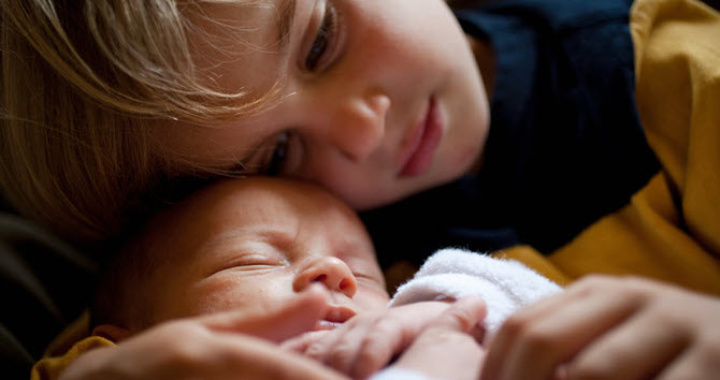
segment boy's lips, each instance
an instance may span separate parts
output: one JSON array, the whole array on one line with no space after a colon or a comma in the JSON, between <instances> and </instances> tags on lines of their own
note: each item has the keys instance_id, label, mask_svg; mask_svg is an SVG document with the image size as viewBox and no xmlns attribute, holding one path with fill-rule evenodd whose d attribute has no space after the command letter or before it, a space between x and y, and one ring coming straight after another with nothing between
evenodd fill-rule
<instances>
[{"instance_id":1,"label":"boy's lips","mask_svg":"<svg viewBox=\"0 0 720 380\"><path fill-rule=\"evenodd\" d=\"M348 320L356 315L355 311L349 308L341 306L331 306L323 319L318 321L313 328L312 331L331 330L344 323Z\"/></svg>"},{"instance_id":2,"label":"boy's lips","mask_svg":"<svg viewBox=\"0 0 720 380\"><path fill-rule=\"evenodd\" d=\"M405 140L400 157L400 169L399 173L400 177L410 177L420 175L427 171L432 163L434 153L442 138L442 120L435 99L431 98L424 118L410 130L408 135Z\"/></svg>"}]
</instances>

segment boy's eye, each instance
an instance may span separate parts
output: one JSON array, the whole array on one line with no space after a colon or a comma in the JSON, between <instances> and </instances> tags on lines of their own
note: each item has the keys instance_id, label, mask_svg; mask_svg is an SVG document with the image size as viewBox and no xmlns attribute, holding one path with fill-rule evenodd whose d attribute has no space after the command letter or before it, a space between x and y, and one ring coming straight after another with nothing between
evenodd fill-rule
<instances>
[{"instance_id":1,"label":"boy's eye","mask_svg":"<svg viewBox=\"0 0 720 380\"><path fill-rule=\"evenodd\" d=\"M289 139L289 132L282 132L278 137L273 148L269 161L265 167L264 174L271 176L276 176L280 175L287 160L289 145L288 143Z\"/></svg>"},{"instance_id":2,"label":"boy's eye","mask_svg":"<svg viewBox=\"0 0 720 380\"><path fill-rule=\"evenodd\" d=\"M315 71L326 52L330 44L331 40L336 33L337 23L337 11L329 0L326 4L325 13L321 25L305 60L305 68L309 71Z\"/></svg>"}]
</instances>

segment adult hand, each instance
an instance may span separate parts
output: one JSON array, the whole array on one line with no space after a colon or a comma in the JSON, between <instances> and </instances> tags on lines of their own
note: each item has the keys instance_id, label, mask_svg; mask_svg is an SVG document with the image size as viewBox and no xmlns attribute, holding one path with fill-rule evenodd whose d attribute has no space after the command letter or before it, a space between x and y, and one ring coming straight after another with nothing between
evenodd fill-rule
<instances>
[{"instance_id":1,"label":"adult hand","mask_svg":"<svg viewBox=\"0 0 720 380\"><path fill-rule=\"evenodd\" d=\"M605 277L588 277L568 287L567 291L539 302L518 312L507 320L490 343L484 370L481 379L486 380L531 379L548 379L555 375L565 378L620 379L714 379L720 370L720 299L699 294L656 282L635 278Z\"/></svg>"},{"instance_id":2,"label":"adult hand","mask_svg":"<svg viewBox=\"0 0 720 380\"><path fill-rule=\"evenodd\" d=\"M325 313L327 304L325 292L321 288L313 287L290 304L271 310L240 310L164 323L123 341L116 346L94 350L82 355L64 371L61 380L103 379L108 380L172 379L265 379L334 380L347 378L313 361L282 349L272 342L278 342L310 329Z\"/></svg>"}]
</instances>

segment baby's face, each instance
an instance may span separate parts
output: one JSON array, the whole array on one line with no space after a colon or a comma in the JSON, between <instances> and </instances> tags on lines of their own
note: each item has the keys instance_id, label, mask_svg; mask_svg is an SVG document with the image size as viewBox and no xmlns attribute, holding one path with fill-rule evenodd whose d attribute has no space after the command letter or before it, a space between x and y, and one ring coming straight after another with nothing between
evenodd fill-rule
<instances>
[{"instance_id":1,"label":"baby's face","mask_svg":"<svg viewBox=\"0 0 720 380\"><path fill-rule=\"evenodd\" d=\"M376 261L372 244L362 224L350 209L317 187L296 182L265 178L252 178L227 181L213 185L161 218L153 240L154 252L164 251L160 265L149 280L146 293L151 320L155 323L171 319L239 308L272 307L285 304L313 282L324 284L330 292L330 310L325 321L341 323L361 311L385 309L388 301L383 275Z\"/></svg>"},{"instance_id":2,"label":"baby's face","mask_svg":"<svg viewBox=\"0 0 720 380\"><path fill-rule=\"evenodd\" d=\"M254 9L225 4L204 7L205 15L215 20L210 27L216 32L220 24L250 31L215 43L216 51L199 42L201 64L214 84L229 92L244 90L258 96L266 93L281 77L283 81L274 106L250 118L219 123L211 128L185 126L168 133L166 142L173 152L191 152L192 159L229 170L241 168L273 174L311 179L327 188L358 210L374 208L455 179L468 171L480 156L488 131L488 102L478 69L465 35L444 0L267 0Z\"/></svg>"}]
</instances>

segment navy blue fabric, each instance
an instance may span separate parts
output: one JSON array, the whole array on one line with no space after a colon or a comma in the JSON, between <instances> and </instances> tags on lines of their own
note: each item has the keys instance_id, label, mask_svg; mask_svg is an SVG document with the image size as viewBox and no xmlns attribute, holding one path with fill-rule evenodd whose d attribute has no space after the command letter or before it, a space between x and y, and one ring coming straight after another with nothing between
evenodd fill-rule
<instances>
[{"instance_id":1,"label":"navy blue fabric","mask_svg":"<svg viewBox=\"0 0 720 380\"><path fill-rule=\"evenodd\" d=\"M657 159L648 145L635 108L633 47L628 25L630 1L624 0L576 1L572 0L500 0L455 12L466 33L490 41L496 54L497 77L491 107L491 126L481 172L391 206L362 215L375 241L381 261L385 264L400 259L422 262L427 255L439 247L454 245L482 251L495 250L521 243L529 244L544 253L551 253L601 217L622 207L660 169Z\"/></svg>"}]
</instances>

